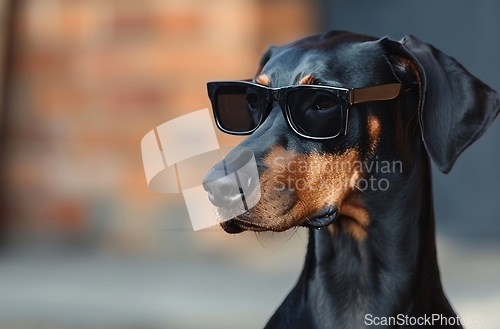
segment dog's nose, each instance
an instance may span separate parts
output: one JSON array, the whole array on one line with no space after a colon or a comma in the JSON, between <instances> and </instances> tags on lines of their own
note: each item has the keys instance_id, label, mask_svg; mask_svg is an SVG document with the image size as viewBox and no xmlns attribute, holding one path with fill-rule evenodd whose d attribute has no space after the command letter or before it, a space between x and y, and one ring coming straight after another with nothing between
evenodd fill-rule
<instances>
[{"instance_id":1,"label":"dog's nose","mask_svg":"<svg viewBox=\"0 0 500 329\"><path fill-rule=\"evenodd\" d=\"M206 177L205 179L209 179L212 181L208 184L203 184L205 190L208 192L208 196L211 203L218 207L229 208L236 207L244 202L244 195L251 191L250 187L251 185L252 179L241 173L233 175L226 175L224 171L216 170L212 169Z\"/></svg>"},{"instance_id":2,"label":"dog's nose","mask_svg":"<svg viewBox=\"0 0 500 329\"><path fill-rule=\"evenodd\" d=\"M258 181L256 170L249 165L254 157L253 153L250 149L244 148L238 148L229 153L224 160L220 162L216 165L208 172L203 181L203 187L208 192L208 196L211 203L218 207L231 208L240 206L245 203L245 196L250 194L256 186Z\"/></svg>"}]
</instances>

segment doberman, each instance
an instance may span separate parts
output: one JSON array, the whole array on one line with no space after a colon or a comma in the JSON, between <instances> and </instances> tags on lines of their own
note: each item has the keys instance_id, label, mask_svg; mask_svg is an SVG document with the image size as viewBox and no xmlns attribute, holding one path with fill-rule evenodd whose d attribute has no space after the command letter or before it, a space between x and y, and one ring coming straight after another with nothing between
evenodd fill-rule
<instances>
[{"instance_id":1,"label":"doberman","mask_svg":"<svg viewBox=\"0 0 500 329\"><path fill-rule=\"evenodd\" d=\"M411 35L397 41L340 31L332 31L325 34L307 37L280 47L272 46L262 57L259 70L253 80L216 82L207 84L218 127L227 133L251 135L239 145L254 152L260 184L243 179L239 189L230 188L222 177L228 173L213 168L204 180L210 201L222 209L229 206L245 192L260 189L260 200L242 214L220 224L227 233L236 234L246 230L280 232L299 226L309 227L308 245L304 267L296 285L264 328L344 328L389 327L462 328L444 293L437 264L430 158L443 173L448 173L459 155L485 132L500 111L500 97L496 92L470 73L453 58ZM241 151L234 151L225 158L239 159ZM218 184L206 185L218 180Z\"/></svg>"}]
</instances>

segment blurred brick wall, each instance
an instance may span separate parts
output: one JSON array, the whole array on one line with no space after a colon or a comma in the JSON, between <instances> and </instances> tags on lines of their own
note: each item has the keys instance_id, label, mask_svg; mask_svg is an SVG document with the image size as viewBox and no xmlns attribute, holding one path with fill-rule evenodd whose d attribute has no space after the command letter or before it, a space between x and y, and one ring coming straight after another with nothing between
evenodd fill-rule
<instances>
[{"instance_id":1,"label":"blurred brick wall","mask_svg":"<svg viewBox=\"0 0 500 329\"><path fill-rule=\"evenodd\" d=\"M7 60L9 52L11 29L12 25L10 13L12 1L8 0L0 0L0 78L0 248L5 244L5 235L7 227L7 220L4 215L5 203L3 196L4 192L2 191L1 186L5 186L5 182L3 178L2 171L3 146L5 129L4 128L5 123L4 116L6 104L5 91L6 82L8 78L7 75Z\"/></svg>"},{"instance_id":2,"label":"blurred brick wall","mask_svg":"<svg viewBox=\"0 0 500 329\"><path fill-rule=\"evenodd\" d=\"M5 65L3 65L5 61L7 52L8 44L8 40L9 26L10 24L8 15L10 10L10 2L7 0L0 0L0 63L3 63L0 67L0 105L1 103L0 112L0 137L1 135L2 124L3 114L3 107L4 101L3 95L4 89Z\"/></svg>"},{"instance_id":3,"label":"blurred brick wall","mask_svg":"<svg viewBox=\"0 0 500 329\"><path fill-rule=\"evenodd\" d=\"M282 43L315 32L317 17L311 1L201 0L16 0L15 45L11 80L9 84L9 104L5 116L7 123L6 149L3 155L6 199L7 208L4 215L7 220L9 237L12 243L43 240L90 244L104 241L122 249L139 248L149 243L153 231L161 229L155 221L167 211L166 205L176 203L181 199L151 192L146 185L140 151L140 142L143 136L154 127L181 114L208 107L205 85L207 80L248 78L253 75L261 52L271 43ZM218 134L220 144L234 144L239 140Z\"/></svg>"}]
</instances>

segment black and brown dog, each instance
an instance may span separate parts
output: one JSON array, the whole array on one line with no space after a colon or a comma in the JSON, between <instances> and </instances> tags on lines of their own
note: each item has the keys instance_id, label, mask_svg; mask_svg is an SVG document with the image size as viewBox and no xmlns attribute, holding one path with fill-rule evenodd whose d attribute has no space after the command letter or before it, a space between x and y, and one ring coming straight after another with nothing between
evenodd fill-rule
<instances>
[{"instance_id":1,"label":"black and brown dog","mask_svg":"<svg viewBox=\"0 0 500 329\"><path fill-rule=\"evenodd\" d=\"M271 47L262 58L261 67L253 82L274 88L302 84L354 88L396 83L418 86L404 91L392 100L366 102L350 106L346 132L336 138L317 140L304 137L294 132L285 118L278 102L273 102L259 128L240 144L254 152L259 172L261 197L259 202L244 214L221 224L226 233L238 233L245 231L283 231L299 226L309 226L309 239L304 268L296 285L268 323L266 328L344 328L385 327L418 327L461 328L450 319L457 316L443 293L436 255L435 232L430 163L431 158L442 172L448 173L459 155L485 132L500 111L500 99L497 93L471 74L454 59L410 35L399 42L341 31L333 31L325 34L308 37L280 47ZM232 195L219 195L223 185L207 188L212 201L217 198L216 206ZM224 174L212 169L204 180L212 182ZM385 183L361 189L359 182L363 180ZM366 170L382 163L399 164L388 169ZM311 189L295 188L293 182L305 181ZM437 315L441 316L441 321L421 322Z\"/></svg>"}]
</instances>

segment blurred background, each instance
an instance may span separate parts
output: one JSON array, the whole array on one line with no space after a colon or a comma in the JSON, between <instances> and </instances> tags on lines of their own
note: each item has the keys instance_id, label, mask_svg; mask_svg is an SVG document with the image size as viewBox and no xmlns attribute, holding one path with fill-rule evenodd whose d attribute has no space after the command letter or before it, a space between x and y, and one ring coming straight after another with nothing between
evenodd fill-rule
<instances>
[{"instance_id":1,"label":"blurred background","mask_svg":"<svg viewBox=\"0 0 500 329\"><path fill-rule=\"evenodd\" d=\"M215 228L193 233L182 196L158 194L148 189L142 165L140 141L154 127L180 115L209 107L205 84L207 80L249 78L254 74L260 54L269 44L282 44L300 37L332 29L341 29L398 39L411 33L459 60L469 71L500 91L500 2L494 0L472 1L461 0L405 2L399 1L209 0L0 0L0 320L0 328L107 328L261 328L292 287L302 267L307 238L307 231L260 236L248 233L232 237ZM438 252L445 289L457 312L466 319L487 319L468 328L498 328L490 319L498 316L500 307L500 206L498 185L500 181L500 124L498 119L484 136L464 153L448 176L434 171L434 186L438 233ZM220 145L235 145L242 139L218 134Z\"/></svg>"}]
</instances>

